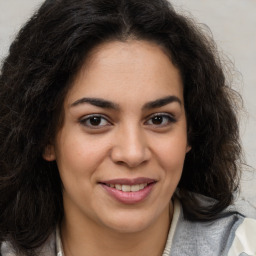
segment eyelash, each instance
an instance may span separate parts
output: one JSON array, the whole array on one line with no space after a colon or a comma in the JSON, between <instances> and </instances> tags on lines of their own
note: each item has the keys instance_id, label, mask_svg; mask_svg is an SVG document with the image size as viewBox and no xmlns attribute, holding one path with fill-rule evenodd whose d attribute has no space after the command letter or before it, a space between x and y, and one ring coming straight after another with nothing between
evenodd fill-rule
<instances>
[{"instance_id":1,"label":"eyelash","mask_svg":"<svg viewBox=\"0 0 256 256\"><path fill-rule=\"evenodd\" d=\"M159 117L163 119L165 119L166 123L164 124L150 124L148 125L153 125L155 127L165 127L172 123L175 123L177 121L173 116L173 115L165 113L158 113L154 114L148 117L150 118L144 123L148 123L151 119L152 122L153 118Z\"/></svg>"},{"instance_id":2,"label":"eyelash","mask_svg":"<svg viewBox=\"0 0 256 256\"><path fill-rule=\"evenodd\" d=\"M112 125L108 118L103 115L99 114L94 114L83 117L79 122L80 124L91 129L99 129L107 127ZM151 125L155 127L160 128L165 127L172 123L174 123L177 121L172 115L165 113L158 113L151 115L148 117L144 123L146 125ZM152 123L153 118L163 118L161 119L166 121L165 122L164 124L158 124L150 123L150 120ZM96 122L95 126L91 123L87 123L93 121L93 118L95 118L94 122L95 120ZM99 125L102 121L103 122L105 123L103 125ZM97 122L97 121L100 122L98 125ZM96 120L97 119L98 117L98 120Z\"/></svg>"},{"instance_id":3,"label":"eyelash","mask_svg":"<svg viewBox=\"0 0 256 256\"><path fill-rule=\"evenodd\" d=\"M91 114L93 115L89 115L82 118L79 122L81 124L84 126L85 126L92 129L101 129L103 127L110 126L111 124L111 123L104 115L96 114ZM107 123L102 126L99 125L87 124L87 122L93 121L91 120L94 118L99 118L101 123L104 119L104 123L105 122Z\"/></svg>"}]
</instances>

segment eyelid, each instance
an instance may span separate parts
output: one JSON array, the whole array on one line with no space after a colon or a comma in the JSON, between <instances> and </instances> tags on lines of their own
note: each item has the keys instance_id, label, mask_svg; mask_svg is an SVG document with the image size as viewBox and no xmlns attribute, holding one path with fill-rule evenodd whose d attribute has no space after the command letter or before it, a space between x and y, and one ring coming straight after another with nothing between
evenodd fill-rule
<instances>
[{"instance_id":1,"label":"eyelid","mask_svg":"<svg viewBox=\"0 0 256 256\"><path fill-rule=\"evenodd\" d=\"M177 122L177 120L174 116L174 115L169 113L163 112L160 112L152 114L147 117L145 122L143 123L147 123L150 120L155 117L162 116L160 117L165 117L169 119L169 121L167 125L165 123L164 125L162 124L156 125L158 124L151 124L154 126L159 127L163 127L168 125L169 124Z\"/></svg>"},{"instance_id":2,"label":"eyelid","mask_svg":"<svg viewBox=\"0 0 256 256\"><path fill-rule=\"evenodd\" d=\"M112 125L112 124L108 117L102 114L89 114L87 115L86 115L79 119L79 123L85 127L91 129L99 129ZM91 118L95 117L101 118L101 119L106 121L108 123L104 125L92 126L94 125L87 125L86 122Z\"/></svg>"}]
</instances>

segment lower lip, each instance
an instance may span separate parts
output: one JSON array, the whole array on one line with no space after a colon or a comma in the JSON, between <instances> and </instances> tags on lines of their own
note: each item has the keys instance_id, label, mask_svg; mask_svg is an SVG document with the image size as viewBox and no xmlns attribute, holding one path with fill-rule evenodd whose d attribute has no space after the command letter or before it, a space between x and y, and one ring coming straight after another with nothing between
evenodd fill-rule
<instances>
[{"instance_id":1,"label":"lower lip","mask_svg":"<svg viewBox=\"0 0 256 256\"><path fill-rule=\"evenodd\" d=\"M124 192L108 186L104 184L101 184L103 188L107 191L109 195L116 199L118 201L125 204L135 204L141 202L147 198L152 190L155 183L152 183L148 185L143 189L135 192Z\"/></svg>"}]
</instances>

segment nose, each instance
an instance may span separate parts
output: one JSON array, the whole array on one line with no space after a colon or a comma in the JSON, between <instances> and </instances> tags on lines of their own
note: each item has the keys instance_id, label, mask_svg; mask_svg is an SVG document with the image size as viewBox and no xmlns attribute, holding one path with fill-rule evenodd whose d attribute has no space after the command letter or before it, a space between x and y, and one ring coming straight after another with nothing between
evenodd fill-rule
<instances>
[{"instance_id":1,"label":"nose","mask_svg":"<svg viewBox=\"0 0 256 256\"><path fill-rule=\"evenodd\" d=\"M146 137L143 133L139 128L134 128L128 127L130 128L121 129L115 137L114 142L114 146L112 147L111 154L112 161L113 161L117 164L124 165L130 168L135 168L139 166L144 163L148 162L151 156L151 152L148 146Z\"/></svg>"}]
</instances>

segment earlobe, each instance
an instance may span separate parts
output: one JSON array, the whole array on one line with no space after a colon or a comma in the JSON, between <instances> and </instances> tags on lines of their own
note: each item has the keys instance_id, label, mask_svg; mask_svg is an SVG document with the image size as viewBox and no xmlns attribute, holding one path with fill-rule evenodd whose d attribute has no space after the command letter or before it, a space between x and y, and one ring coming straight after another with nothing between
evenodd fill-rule
<instances>
[{"instance_id":1,"label":"earlobe","mask_svg":"<svg viewBox=\"0 0 256 256\"><path fill-rule=\"evenodd\" d=\"M187 145L186 149L186 153L188 153L191 149L192 147L189 145Z\"/></svg>"},{"instance_id":2,"label":"earlobe","mask_svg":"<svg viewBox=\"0 0 256 256\"><path fill-rule=\"evenodd\" d=\"M45 160L48 161L52 161L56 160L55 152L54 147L53 145L47 145L44 150L43 155L42 155Z\"/></svg>"}]
</instances>

